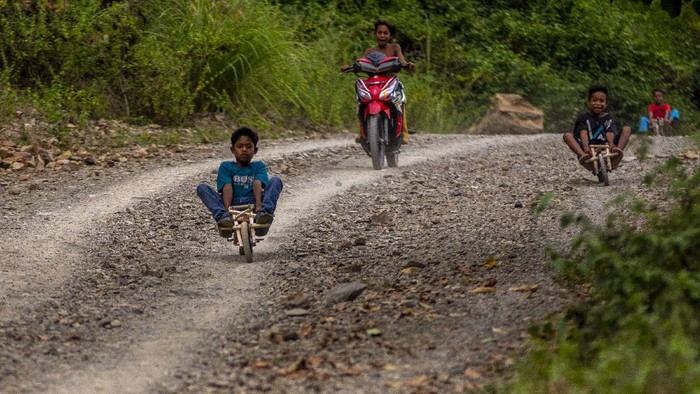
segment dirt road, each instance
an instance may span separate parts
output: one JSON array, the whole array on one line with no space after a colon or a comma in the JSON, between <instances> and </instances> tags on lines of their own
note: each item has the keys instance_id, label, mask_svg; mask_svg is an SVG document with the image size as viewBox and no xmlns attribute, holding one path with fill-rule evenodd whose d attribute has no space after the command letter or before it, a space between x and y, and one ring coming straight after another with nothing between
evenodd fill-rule
<instances>
[{"instance_id":1,"label":"dirt road","mask_svg":"<svg viewBox=\"0 0 700 394\"><path fill-rule=\"evenodd\" d=\"M657 198L658 193L640 185L644 173L665 157L683 151L685 142L674 137L657 140L651 161L636 161L631 146L626 163L611 175L611 187L603 188L581 169L555 135L517 136L417 136L403 151L398 169L372 170L369 158L348 137L323 140L265 142L258 155L286 184L270 235L255 250L255 262L248 265L216 231L212 220L193 192L199 181L214 183L216 166L228 154L226 146L205 147L175 156L172 161L82 170L75 173L44 172L20 183L12 174L4 174L0 243L0 392L113 393L180 392L436 392L474 390L507 374L524 350L527 328L579 297L575 290L562 288L555 281L544 246L564 249L576 229L561 230L557 220L564 211L589 213L621 192ZM328 303L328 294L335 286L359 282L365 289L355 301Z\"/></svg>"}]
</instances>

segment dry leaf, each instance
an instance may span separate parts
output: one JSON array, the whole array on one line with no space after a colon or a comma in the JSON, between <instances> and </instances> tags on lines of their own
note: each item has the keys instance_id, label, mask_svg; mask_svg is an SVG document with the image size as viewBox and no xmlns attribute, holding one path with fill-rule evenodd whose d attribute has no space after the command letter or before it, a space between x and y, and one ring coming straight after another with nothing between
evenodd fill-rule
<instances>
[{"instance_id":1,"label":"dry leaf","mask_svg":"<svg viewBox=\"0 0 700 394\"><path fill-rule=\"evenodd\" d=\"M689 150L690 151L687 151L683 154L684 158L691 160L696 160L700 159L700 154L697 152Z\"/></svg>"},{"instance_id":2,"label":"dry leaf","mask_svg":"<svg viewBox=\"0 0 700 394\"><path fill-rule=\"evenodd\" d=\"M252 367L255 369L263 369L271 367L269 366L271 365L267 362L263 361L256 361L253 365Z\"/></svg>"},{"instance_id":3,"label":"dry leaf","mask_svg":"<svg viewBox=\"0 0 700 394\"><path fill-rule=\"evenodd\" d=\"M509 291L526 292L533 292L539 289L539 285L521 285L523 286L513 287L509 288Z\"/></svg>"},{"instance_id":4,"label":"dry leaf","mask_svg":"<svg viewBox=\"0 0 700 394\"><path fill-rule=\"evenodd\" d=\"M284 369L280 371L279 370L279 374L284 375L289 375L300 370L306 369L306 363L304 358L301 358Z\"/></svg>"},{"instance_id":5,"label":"dry leaf","mask_svg":"<svg viewBox=\"0 0 700 394\"><path fill-rule=\"evenodd\" d=\"M496 291L496 289L495 287L491 287L479 286L481 287L477 287L471 291L478 294L487 293L492 293Z\"/></svg>"},{"instance_id":6,"label":"dry leaf","mask_svg":"<svg viewBox=\"0 0 700 394\"><path fill-rule=\"evenodd\" d=\"M304 338L310 336L313 330L313 327L310 325L306 324L301 326L298 331L299 336Z\"/></svg>"},{"instance_id":7,"label":"dry leaf","mask_svg":"<svg viewBox=\"0 0 700 394\"><path fill-rule=\"evenodd\" d=\"M464 376L469 379L475 380L481 378L481 375L476 369L472 368L467 368L464 372Z\"/></svg>"},{"instance_id":8,"label":"dry leaf","mask_svg":"<svg viewBox=\"0 0 700 394\"><path fill-rule=\"evenodd\" d=\"M425 386L429 382L430 378L424 375L418 377L415 379L408 381L392 381L385 384L391 388L415 387Z\"/></svg>"},{"instance_id":9,"label":"dry leaf","mask_svg":"<svg viewBox=\"0 0 700 394\"><path fill-rule=\"evenodd\" d=\"M415 267L410 267L403 269L401 272L405 274L409 274L413 273L417 271L417 268Z\"/></svg>"},{"instance_id":10,"label":"dry leaf","mask_svg":"<svg viewBox=\"0 0 700 394\"><path fill-rule=\"evenodd\" d=\"M494 257L490 257L489 259L482 264L485 268L490 268L488 269L495 267L497 263L497 261Z\"/></svg>"},{"instance_id":11,"label":"dry leaf","mask_svg":"<svg viewBox=\"0 0 700 394\"><path fill-rule=\"evenodd\" d=\"M363 371L361 367L357 365L354 366L342 368L340 370L340 374L346 376L356 376L360 375Z\"/></svg>"}]
</instances>

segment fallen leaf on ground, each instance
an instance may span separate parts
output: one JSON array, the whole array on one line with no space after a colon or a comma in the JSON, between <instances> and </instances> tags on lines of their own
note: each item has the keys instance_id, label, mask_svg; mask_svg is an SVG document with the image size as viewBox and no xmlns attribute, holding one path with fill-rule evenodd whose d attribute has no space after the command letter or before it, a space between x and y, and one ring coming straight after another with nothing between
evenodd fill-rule
<instances>
[{"instance_id":1,"label":"fallen leaf on ground","mask_svg":"<svg viewBox=\"0 0 700 394\"><path fill-rule=\"evenodd\" d=\"M371 328L366 330L366 334L369 336L373 336L373 337L377 336L381 336L382 334L381 330L377 328Z\"/></svg>"},{"instance_id":2,"label":"fallen leaf on ground","mask_svg":"<svg viewBox=\"0 0 700 394\"><path fill-rule=\"evenodd\" d=\"M523 286L513 287L509 288L509 291L524 292L533 292L539 289L539 285L521 285Z\"/></svg>"},{"instance_id":3,"label":"fallen leaf on ground","mask_svg":"<svg viewBox=\"0 0 700 394\"><path fill-rule=\"evenodd\" d=\"M696 160L700 159L700 155L698 152L692 151L688 150L690 151L686 151L683 155L686 159L692 160Z\"/></svg>"},{"instance_id":4,"label":"fallen leaf on ground","mask_svg":"<svg viewBox=\"0 0 700 394\"><path fill-rule=\"evenodd\" d=\"M490 257L489 259L485 261L482 265L485 267L490 269L491 268L495 267L497 263L497 261L494 257Z\"/></svg>"},{"instance_id":5,"label":"fallen leaf on ground","mask_svg":"<svg viewBox=\"0 0 700 394\"><path fill-rule=\"evenodd\" d=\"M489 287L479 286L481 287L477 287L471 291L478 294L487 293L492 293L496 291L496 288L494 287Z\"/></svg>"},{"instance_id":6,"label":"fallen leaf on ground","mask_svg":"<svg viewBox=\"0 0 700 394\"><path fill-rule=\"evenodd\" d=\"M306 369L306 363L304 358L301 358L290 365L286 368L280 371L279 370L279 374L284 375L289 375L300 370Z\"/></svg>"},{"instance_id":7,"label":"fallen leaf on ground","mask_svg":"<svg viewBox=\"0 0 700 394\"><path fill-rule=\"evenodd\" d=\"M482 375L475 369L473 368L467 368L464 372L463 376L464 375L467 378L475 380L481 378Z\"/></svg>"},{"instance_id":8,"label":"fallen leaf on ground","mask_svg":"<svg viewBox=\"0 0 700 394\"><path fill-rule=\"evenodd\" d=\"M303 325L299 328L298 333L300 337L307 337L311 334L313 330L313 326L309 325Z\"/></svg>"},{"instance_id":9,"label":"fallen leaf on ground","mask_svg":"<svg viewBox=\"0 0 700 394\"><path fill-rule=\"evenodd\" d=\"M256 369L263 369L271 367L269 366L271 365L267 362L263 361L257 361L253 364L253 368Z\"/></svg>"},{"instance_id":10,"label":"fallen leaf on ground","mask_svg":"<svg viewBox=\"0 0 700 394\"><path fill-rule=\"evenodd\" d=\"M340 369L340 374L346 376L356 376L360 375L363 371L361 367L357 365L353 366L341 368Z\"/></svg>"},{"instance_id":11,"label":"fallen leaf on ground","mask_svg":"<svg viewBox=\"0 0 700 394\"><path fill-rule=\"evenodd\" d=\"M427 384L430 380L428 376L423 375L418 377L415 379L408 381L398 381L388 382L387 385L392 388L399 388L408 386L411 387L418 387Z\"/></svg>"}]
</instances>

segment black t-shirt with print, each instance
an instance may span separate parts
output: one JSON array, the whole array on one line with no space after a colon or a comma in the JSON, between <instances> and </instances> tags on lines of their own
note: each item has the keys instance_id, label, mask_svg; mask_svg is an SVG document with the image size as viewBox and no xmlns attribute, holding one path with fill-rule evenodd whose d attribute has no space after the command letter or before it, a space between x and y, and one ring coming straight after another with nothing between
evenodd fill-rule
<instances>
[{"instance_id":1,"label":"black t-shirt with print","mask_svg":"<svg viewBox=\"0 0 700 394\"><path fill-rule=\"evenodd\" d=\"M590 113L586 113L578 116L575 123L574 130L574 134L575 138L580 140L580 132L587 129L589 142L595 142L606 143L606 132L612 132L616 137L618 133L618 130L612 115L608 113L603 114L599 116Z\"/></svg>"}]
</instances>

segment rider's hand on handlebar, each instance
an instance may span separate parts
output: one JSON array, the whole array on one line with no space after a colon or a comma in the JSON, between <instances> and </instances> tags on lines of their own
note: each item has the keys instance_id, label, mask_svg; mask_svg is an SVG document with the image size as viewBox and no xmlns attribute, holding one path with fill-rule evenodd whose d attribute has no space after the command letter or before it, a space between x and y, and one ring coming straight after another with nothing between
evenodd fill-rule
<instances>
[{"instance_id":1,"label":"rider's hand on handlebar","mask_svg":"<svg viewBox=\"0 0 700 394\"><path fill-rule=\"evenodd\" d=\"M353 67L349 65L344 65L340 67L340 71L343 72L345 72L351 69Z\"/></svg>"},{"instance_id":2,"label":"rider's hand on handlebar","mask_svg":"<svg viewBox=\"0 0 700 394\"><path fill-rule=\"evenodd\" d=\"M414 70L416 66L415 64L411 62L407 62L406 64L406 68L407 67L409 71L413 71Z\"/></svg>"}]
</instances>

